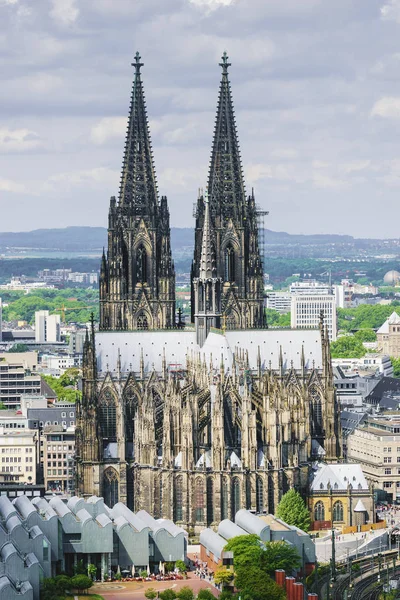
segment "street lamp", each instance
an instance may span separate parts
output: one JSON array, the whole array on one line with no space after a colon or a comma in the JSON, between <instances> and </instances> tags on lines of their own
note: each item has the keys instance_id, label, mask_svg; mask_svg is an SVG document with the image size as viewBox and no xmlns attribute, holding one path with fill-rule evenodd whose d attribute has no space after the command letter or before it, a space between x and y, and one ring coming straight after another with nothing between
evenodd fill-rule
<instances>
[{"instance_id":1,"label":"street lamp","mask_svg":"<svg viewBox=\"0 0 400 600\"><path fill-rule=\"evenodd\" d=\"M336 574L335 555L335 531L333 527L332 528L332 560L331 558L332 566L332 577L333 581L336 581Z\"/></svg>"}]
</instances>

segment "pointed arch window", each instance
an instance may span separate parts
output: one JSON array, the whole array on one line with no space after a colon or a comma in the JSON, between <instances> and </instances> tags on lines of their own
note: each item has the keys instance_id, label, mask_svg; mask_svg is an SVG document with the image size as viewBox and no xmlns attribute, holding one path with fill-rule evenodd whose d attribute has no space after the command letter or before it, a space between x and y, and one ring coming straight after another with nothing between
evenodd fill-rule
<instances>
[{"instance_id":1,"label":"pointed arch window","mask_svg":"<svg viewBox=\"0 0 400 600\"><path fill-rule=\"evenodd\" d=\"M314 509L314 521L324 521L325 519L325 508L323 502L319 501L315 504Z\"/></svg>"},{"instance_id":2,"label":"pointed arch window","mask_svg":"<svg viewBox=\"0 0 400 600\"><path fill-rule=\"evenodd\" d=\"M102 438L109 441L112 441L116 440L116 410L115 399L110 389L104 391L100 399L98 411L100 428Z\"/></svg>"},{"instance_id":3,"label":"pointed arch window","mask_svg":"<svg viewBox=\"0 0 400 600\"><path fill-rule=\"evenodd\" d=\"M119 495L118 487L119 488L118 476L115 470L110 468L104 472L103 485L103 495L105 504L111 509L118 501Z\"/></svg>"},{"instance_id":4,"label":"pointed arch window","mask_svg":"<svg viewBox=\"0 0 400 600\"><path fill-rule=\"evenodd\" d=\"M180 476L175 479L174 484L174 521L183 521L183 484L182 477Z\"/></svg>"},{"instance_id":5,"label":"pointed arch window","mask_svg":"<svg viewBox=\"0 0 400 600\"><path fill-rule=\"evenodd\" d=\"M147 316L146 315L142 313L137 318L137 329L140 330L145 330L149 329Z\"/></svg>"},{"instance_id":6,"label":"pointed arch window","mask_svg":"<svg viewBox=\"0 0 400 600\"><path fill-rule=\"evenodd\" d=\"M204 522L204 483L202 479L198 478L196 481L195 490L195 522Z\"/></svg>"},{"instance_id":7,"label":"pointed arch window","mask_svg":"<svg viewBox=\"0 0 400 600\"><path fill-rule=\"evenodd\" d=\"M228 490L229 490L228 486L228 482L225 477L222 482L221 499L221 520L227 519L228 517L228 511L229 495Z\"/></svg>"},{"instance_id":8,"label":"pointed arch window","mask_svg":"<svg viewBox=\"0 0 400 600\"><path fill-rule=\"evenodd\" d=\"M344 512L343 509L343 503L340 501L336 501L333 506L333 520L334 522L343 521Z\"/></svg>"},{"instance_id":9,"label":"pointed arch window","mask_svg":"<svg viewBox=\"0 0 400 600\"><path fill-rule=\"evenodd\" d=\"M263 481L261 477L257 477L256 482L256 509L257 513L262 513L264 509L264 503L263 499L264 489Z\"/></svg>"},{"instance_id":10,"label":"pointed arch window","mask_svg":"<svg viewBox=\"0 0 400 600\"><path fill-rule=\"evenodd\" d=\"M240 482L238 478L234 477L232 481L231 505L231 520L234 521L235 516L238 511L239 511L241 507L240 494Z\"/></svg>"},{"instance_id":11,"label":"pointed arch window","mask_svg":"<svg viewBox=\"0 0 400 600\"><path fill-rule=\"evenodd\" d=\"M229 282L235 282L235 257L234 248L230 242L225 249L225 280Z\"/></svg>"},{"instance_id":12,"label":"pointed arch window","mask_svg":"<svg viewBox=\"0 0 400 600\"><path fill-rule=\"evenodd\" d=\"M143 283L147 283L147 256L146 251L142 243L137 249L136 258L136 278L138 282Z\"/></svg>"},{"instance_id":13,"label":"pointed arch window","mask_svg":"<svg viewBox=\"0 0 400 600\"><path fill-rule=\"evenodd\" d=\"M213 491L214 487L213 485L213 481L211 477L210 476L207 480L207 484L206 488L207 492L207 526L210 526L214 520L214 504Z\"/></svg>"}]
</instances>

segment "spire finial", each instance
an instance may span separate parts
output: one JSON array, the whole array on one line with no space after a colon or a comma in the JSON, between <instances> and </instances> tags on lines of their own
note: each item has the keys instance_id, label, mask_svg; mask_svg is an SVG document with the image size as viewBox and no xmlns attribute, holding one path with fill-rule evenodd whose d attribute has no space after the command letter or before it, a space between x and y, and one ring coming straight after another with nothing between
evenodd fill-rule
<instances>
[{"instance_id":1,"label":"spire finial","mask_svg":"<svg viewBox=\"0 0 400 600\"><path fill-rule=\"evenodd\" d=\"M223 75L227 75L228 73L228 67L232 65L228 61L228 56L226 51L224 51L224 52L221 59L223 61L218 65L222 67L222 71Z\"/></svg>"},{"instance_id":2,"label":"spire finial","mask_svg":"<svg viewBox=\"0 0 400 600\"><path fill-rule=\"evenodd\" d=\"M136 62L130 64L135 67L136 73L136 74L140 74L140 69L143 65L144 64L140 62L141 57L138 51L137 51L135 55L134 61Z\"/></svg>"}]
</instances>

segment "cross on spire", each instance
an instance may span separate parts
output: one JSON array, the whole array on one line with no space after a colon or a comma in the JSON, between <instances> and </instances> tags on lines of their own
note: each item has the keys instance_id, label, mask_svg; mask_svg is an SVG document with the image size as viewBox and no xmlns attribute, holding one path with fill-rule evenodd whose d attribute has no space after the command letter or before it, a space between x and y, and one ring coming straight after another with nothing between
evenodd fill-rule
<instances>
[{"instance_id":1,"label":"cross on spire","mask_svg":"<svg viewBox=\"0 0 400 600\"><path fill-rule=\"evenodd\" d=\"M140 74L140 68L145 64L140 62L141 57L138 51L137 51L135 55L134 61L136 62L130 64L133 66L134 66L137 74Z\"/></svg>"},{"instance_id":2,"label":"cross on spire","mask_svg":"<svg viewBox=\"0 0 400 600\"><path fill-rule=\"evenodd\" d=\"M228 56L226 51L225 50L221 58L222 62L223 63L219 63L219 66L221 66L223 75L227 75L228 73L228 67L232 65L228 61Z\"/></svg>"}]
</instances>

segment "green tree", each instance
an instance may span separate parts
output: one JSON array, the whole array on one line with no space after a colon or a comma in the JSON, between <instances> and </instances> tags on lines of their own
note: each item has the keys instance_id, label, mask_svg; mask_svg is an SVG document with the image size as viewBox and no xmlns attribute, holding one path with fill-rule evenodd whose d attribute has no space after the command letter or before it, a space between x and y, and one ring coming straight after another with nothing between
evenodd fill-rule
<instances>
[{"instance_id":1,"label":"green tree","mask_svg":"<svg viewBox=\"0 0 400 600\"><path fill-rule=\"evenodd\" d=\"M149 587L151 588L147 588L144 593L145 597L149 600L155 600L153 599L157 597L157 591L153 588Z\"/></svg>"},{"instance_id":2,"label":"green tree","mask_svg":"<svg viewBox=\"0 0 400 600\"><path fill-rule=\"evenodd\" d=\"M266 542L261 557L261 561L262 569L270 575L274 574L276 569L282 569L289 573L301 566L301 559L296 549L292 546L283 541L274 541L272 542Z\"/></svg>"},{"instance_id":3,"label":"green tree","mask_svg":"<svg viewBox=\"0 0 400 600\"><path fill-rule=\"evenodd\" d=\"M172 589L167 589L159 593L159 598L160 596L161 600L175 600L176 596L177 598L176 592Z\"/></svg>"},{"instance_id":4,"label":"green tree","mask_svg":"<svg viewBox=\"0 0 400 600\"><path fill-rule=\"evenodd\" d=\"M177 598L180 600L194 600L194 594L192 589L188 586L183 586L177 593Z\"/></svg>"},{"instance_id":5,"label":"green tree","mask_svg":"<svg viewBox=\"0 0 400 600\"><path fill-rule=\"evenodd\" d=\"M355 332L354 337L358 340L362 342L374 342L377 340L377 336L374 330L366 328L362 328Z\"/></svg>"},{"instance_id":6,"label":"green tree","mask_svg":"<svg viewBox=\"0 0 400 600\"><path fill-rule=\"evenodd\" d=\"M235 571L240 568L243 568L254 565L260 566L261 562L262 544L260 538L255 534L248 535L242 535L233 537L229 540L223 550L233 552L234 560L234 565Z\"/></svg>"},{"instance_id":7,"label":"green tree","mask_svg":"<svg viewBox=\"0 0 400 600\"><path fill-rule=\"evenodd\" d=\"M175 564L175 567L182 573L186 573L187 571L187 567L184 561L180 560L177 560Z\"/></svg>"},{"instance_id":8,"label":"green tree","mask_svg":"<svg viewBox=\"0 0 400 600\"><path fill-rule=\"evenodd\" d=\"M61 593L64 593L71 588L71 578L66 575L56 575L55 579L57 586Z\"/></svg>"},{"instance_id":9,"label":"green tree","mask_svg":"<svg viewBox=\"0 0 400 600\"><path fill-rule=\"evenodd\" d=\"M148 574L147 570L144 569L140 571L140 577L145 578L147 578Z\"/></svg>"},{"instance_id":10,"label":"green tree","mask_svg":"<svg viewBox=\"0 0 400 600\"><path fill-rule=\"evenodd\" d=\"M400 358L390 357L391 362L393 367L393 376L396 378L400 378Z\"/></svg>"},{"instance_id":11,"label":"green tree","mask_svg":"<svg viewBox=\"0 0 400 600\"><path fill-rule=\"evenodd\" d=\"M198 600L215 600L215 597L212 592L208 589L202 589L198 592L197 599Z\"/></svg>"},{"instance_id":12,"label":"green tree","mask_svg":"<svg viewBox=\"0 0 400 600\"><path fill-rule=\"evenodd\" d=\"M331 354L332 358L360 358L366 354L366 350L360 340L353 336L344 336L337 339L337 341L331 343Z\"/></svg>"},{"instance_id":13,"label":"green tree","mask_svg":"<svg viewBox=\"0 0 400 600\"><path fill-rule=\"evenodd\" d=\"M217 569L214 574L214 579L215 583L220 584L222 584L222 588L226 587L232 582L234 575L233 571L225 567L220 567L222 568Z\"/></svg>"},{"instance_id":14,"label":"green tree","mask_svg":"<svg viewBox=\"0 0 400 600\"><path fill-rule=\"evenodd\" d=\"M170 561L171 562L166 562L164 566L165 566L166 573L167 572L172 572L174 569L175 568L174 563Z\"/></svg>"},{"instance_id":15,"label":"green tree","mask_svg":"<svg viewBox=\"0 0 400 600\"><path fill-rule=\"evenodd\" d=\"M80 574L82 575L75 575L71 580L71 587L74 589L78 590L78 592L82 592L87 590L88 589L93 586L93 582L91 578L86 575Z\"/></svg>"},{"instance_id":16,"label":"green tree","mask_svg":"<svg viewBox=\"0 0 400 600\"><path fill-rule=\"evenodd\" d=\"M282 498L277 507L276 516L289 525L293 525L306 532L309 530L311 521L309 512L306 507L304 501L299 493L295 489L291 489L281 497Z\"/></svg>"},{"instance_id":17,"label":"green tree","mask_svg":"<svg viewBox=\"0 0 400 600\"><path fill-rule=\"evenodd\" d=\"M88 564L87 567L87 574L92 580L96 576L97 570L96 566L93 564Z\"/></svg>"},{"instance_id":18,"label":"green tree","mask_svg":"<svg viewBox=\"0 0 400 600\"><path fill-rule=\"evenodd\" d=\"M253 600L286 600L286 595L283 589L279 586L262 570L254 566L255 567L241 568L235 578L235 585L243 597Z\"/></svg>"},{"instance_id":19,"label":"green tree","mask_svg":"<svg viewBox=\"0 0 400 600\"><path fill-rule=\"evenodd\" d=\"M16 343L7 351L10 353L18 353L27 352L29 349L27 345L22 343Z\"/></svg>"}]
</instances>

